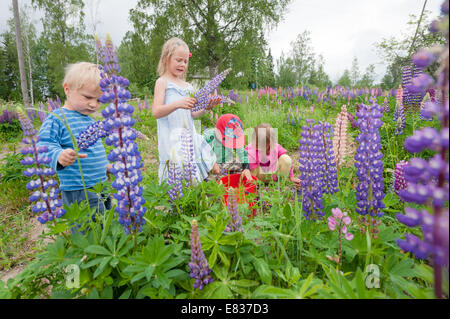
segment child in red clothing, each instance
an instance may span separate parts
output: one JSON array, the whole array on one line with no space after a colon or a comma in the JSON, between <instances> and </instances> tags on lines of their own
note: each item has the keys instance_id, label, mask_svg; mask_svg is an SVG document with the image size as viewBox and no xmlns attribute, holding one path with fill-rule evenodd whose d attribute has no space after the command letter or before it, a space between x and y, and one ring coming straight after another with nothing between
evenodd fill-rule
<instances>
[{"instance_id":1,"label":"child in red clothing","mask_svg":"<svg viewBox=\"0 0 450 319\"><path fill-rule=\"evenodd\" d=\"M245 148L248 154L249 163L249 167L252 175L263 181L266 181L271 176L275 181L277 177L276 173L279 173L288 176L290 180L298 186L300 186L300 180L294 176L293 170L292 159L287 155L287 151L275 141L275 133L270 124L262 123L255 128L252 141L249 145Z\"/></svg>"}]
</instances>

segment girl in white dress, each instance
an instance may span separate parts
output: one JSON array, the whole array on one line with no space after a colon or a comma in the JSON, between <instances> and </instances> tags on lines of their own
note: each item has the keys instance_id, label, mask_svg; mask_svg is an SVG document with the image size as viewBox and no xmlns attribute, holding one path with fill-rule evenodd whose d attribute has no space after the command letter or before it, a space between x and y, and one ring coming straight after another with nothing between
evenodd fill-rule
<instances>
[{"instance_id":1,"label":"girl in white dress","mask_svg":"<svg viewBox=\"0 0 450 319\"><path fill-rule=\"evenodd\" d=\"M210 146L201 135L197 134L194 124L194 118L200 117L215 106L220 103L220 98L213 99L207 108L196 112L190 112L196 102L195 98L190 97L190 93L193 93L193 87L185 81L188 68L188 62L191 54L186 43L180 39L176 38L170 38L163 46L160 60L158 66L158 73L160 76L155 83L154 96L154 102L152 108L152 113L157 120L158 147L159 157L159 170L158 174L160 183L167 179L168 165L169 161L179 161L181 157L181 146L180 142L184 129L188 129L192 137L194 153L194 161L197 169L195 179L200 182L207 178L209 172L218 173L219 169L216 163L216 157Z\"/></svg>"}]
</instances>

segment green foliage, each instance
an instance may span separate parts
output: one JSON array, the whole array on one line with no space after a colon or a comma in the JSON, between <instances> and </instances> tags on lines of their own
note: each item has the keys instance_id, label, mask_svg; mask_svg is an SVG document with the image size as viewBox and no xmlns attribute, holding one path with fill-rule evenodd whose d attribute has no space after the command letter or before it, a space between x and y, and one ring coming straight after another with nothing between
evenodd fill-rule
<instances>
[{"instance_id":1,"label":"green foliage","mask_svg":"<svg viewBox=\"0 0 450 319\"><path fill-rule=\"evenodd\" d=\"M15 119L11 121L11 123L6 122L0 123L0 143L4 144L2 143L10 142L16 139L20 136L22 132L20 124L18 120Z\"/></svg>"}]
</instances>

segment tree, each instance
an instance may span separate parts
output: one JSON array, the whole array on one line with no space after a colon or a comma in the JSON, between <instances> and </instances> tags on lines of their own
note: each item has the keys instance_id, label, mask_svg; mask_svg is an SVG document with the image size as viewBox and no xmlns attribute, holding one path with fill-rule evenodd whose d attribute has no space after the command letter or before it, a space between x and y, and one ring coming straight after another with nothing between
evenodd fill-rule
<instances>
[{"instance_id":1,"label":"tree","mask_svg":"<svg viewBox=\"0 0 450 319\"><path fill-rule=\"evenodd\" d=\"M324 59L322 55L319 55L317 60L313 65L308 81L309 85L318 87L323 88L333 85L328 75L324 70Z\"/></svg>"},{"instance_id":2,"label":"tree","mask_svg":"<svg viewBox=\"0 0 450 319\"><path fill-rule=\"evenodd\" d=\"M18 0L12 0L14 16L15 29L16 33L16 43L18 59L21 84L22 96L24 101L25 107L30 108L31 104L28 92L27 81L27 77L25 69L25 64L23 50L22 41L22 37L20 23L18 3Z\"/></svg>"},{"instance_id":3,"label":"tree","mask_svg":"<svg viewBox=\"0 0 450 319\"><path fill-rule=\"evenodd\" d=\"M352 64L350 73L351 85L355 87L360 79L360 73L359 69L358 60L356 56L354 56L352 62Z\"/></svg>"},{"instance_id":4,"label":"tree","mask_svg":"<svg viewBox=\"0 0 450 319\"><path fill-rule=\"evenodd\" d=\"M253 1L241 0L192 0L187 2L182 0L165 1L161 0L140 0L136 8L130 11L130 19L133 24L134 34L138 34L139 39L148 49L160 51L161 45L159 37L151 39L148 34L159 33L164 40L176 35L183 39L189 45L193 55L190 68L196 70L201 70L208 67L210 79L218 74L219 70L233 65L232 52L240 51L246 53L250 52L249 47L260 46L257 42L264 34L264 30L278 23L281 19L286 7L290 0L257 0Z\"/></svg>"},{"instance_id":5,"label":"tree","mask_svg":"<svg viewBox=\"0 0 450 319\"><path fill-rule=\"evenodd\" d=\"M264 84L268 86L273 87L275 86L275 78L274 65L273 58L271 52L270 48L268 54L266 58L265 71L263 81Z\"/></svg>"},{"instance_id":6,"label":"tree","mask_svg":"<svg viewBox=\"0 0 450 319\"><path fill-rule=\"evenodd\" d=\"M286 57L283 51L280 57L277 62L278 70L277 82L277 86L288 87L294 87L296 84L296 74L294 70L294 62L292 58L287 56Z\"/></svg>"},{"instance_id":7,"label":"tree","mask_svg":"<svg viewBox=\"0 0 450 319\"><path fill-rule=\"evenodd\" d=\"M63 95L62 81L64 76L64 70L67 64L79 61L95 61L93 54L93 37L86 35L84 21L84 4L82 0L32 0L34 7L44 10L43 29L44 29L40 39L43 43L48 51L47 56L47 65L46 67L49 81L51 85L49 89L51 94Z\"/></svg>"},{"instance_id":8,"label":"tree","mask_svg":"<svg viewBox=\"0 0 450 319\"><path fill-rule=\"evenodd\" d=\"M366 68L365 72L362 77L356 84L357 87L372 87L374 83L375 73L375 66L372 64L371 64Z\"/></svg>"},{"instance_id":9,"label":"tree","mask_svg":"<svg viewBox=\"0 0 450 319\"><path fill-rule=\"evenodd\" d=\"M350 71L347 69L345 69L343 74L339 79L337 83L338 85L349 88L352 87L352 82L350 76Z\"/></svg>"},{"instance_id":10,"label":"tree","mask_svg":"<svg viewBox=\"0 0 450 319\"><path fill-rule=\"evenodd\" d=\"M296 75L296 84L306 84L307 80L315 62L314 55L312 48L310 44L311 40L309 31L305 29L305 31L297 36L296 40L291 43L292 50L291 54Z\"/></svg>"},{"instance_id":11,"label":"tree","mask_svg":"<svg viewBox=\"0 0 450 319\"><path fill-rule=\"evenodd\" d=\"M376 48L383 61L387 64L387 73L383 79L383 85L392 85L391 88L396 87L401 83L403 68L411 62L411 55L415 53L421 47L432 47L432 46L445 43L445 37L440 33L430 33L429 26L431 22L430 15L430 11L425 10L426 1L419 16L411 14L408 23L408 28L406 32L402 32L401 38L389 37L391 38L383 38L381 42L375 43ZM437 66L437 63L433 63L428 70L432 73Z\"/></svg>"}]
</instances>

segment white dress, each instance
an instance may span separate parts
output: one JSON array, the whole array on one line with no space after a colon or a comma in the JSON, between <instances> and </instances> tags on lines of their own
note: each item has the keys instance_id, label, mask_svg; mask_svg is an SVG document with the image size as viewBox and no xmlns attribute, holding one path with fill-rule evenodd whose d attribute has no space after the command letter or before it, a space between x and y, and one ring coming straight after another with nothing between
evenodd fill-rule
<instances>
[{"instance_id":1,"label":"white dress","mask_svg":"<svg viewBox=\"0 0 450 319\"><path fill-rule=\"evenodd\" d=\"M168 115L157 120L158 147L159 157L159 170L158 174L160 183L167 179L168 163L169 160L178 161L181 157L181 148L180 135L184 127L190 131L193 137L194 159L196 166L196 179L200 182L207 178L208 174L217 160L215 154L210 146L201 135L197 134L194 124L194 120L190 110L179 108ZM167 80L167 86L164 99L164 106L188 96L193 90L192 84L186 87L182 87Z\"/></svg>"}]
</instances>

